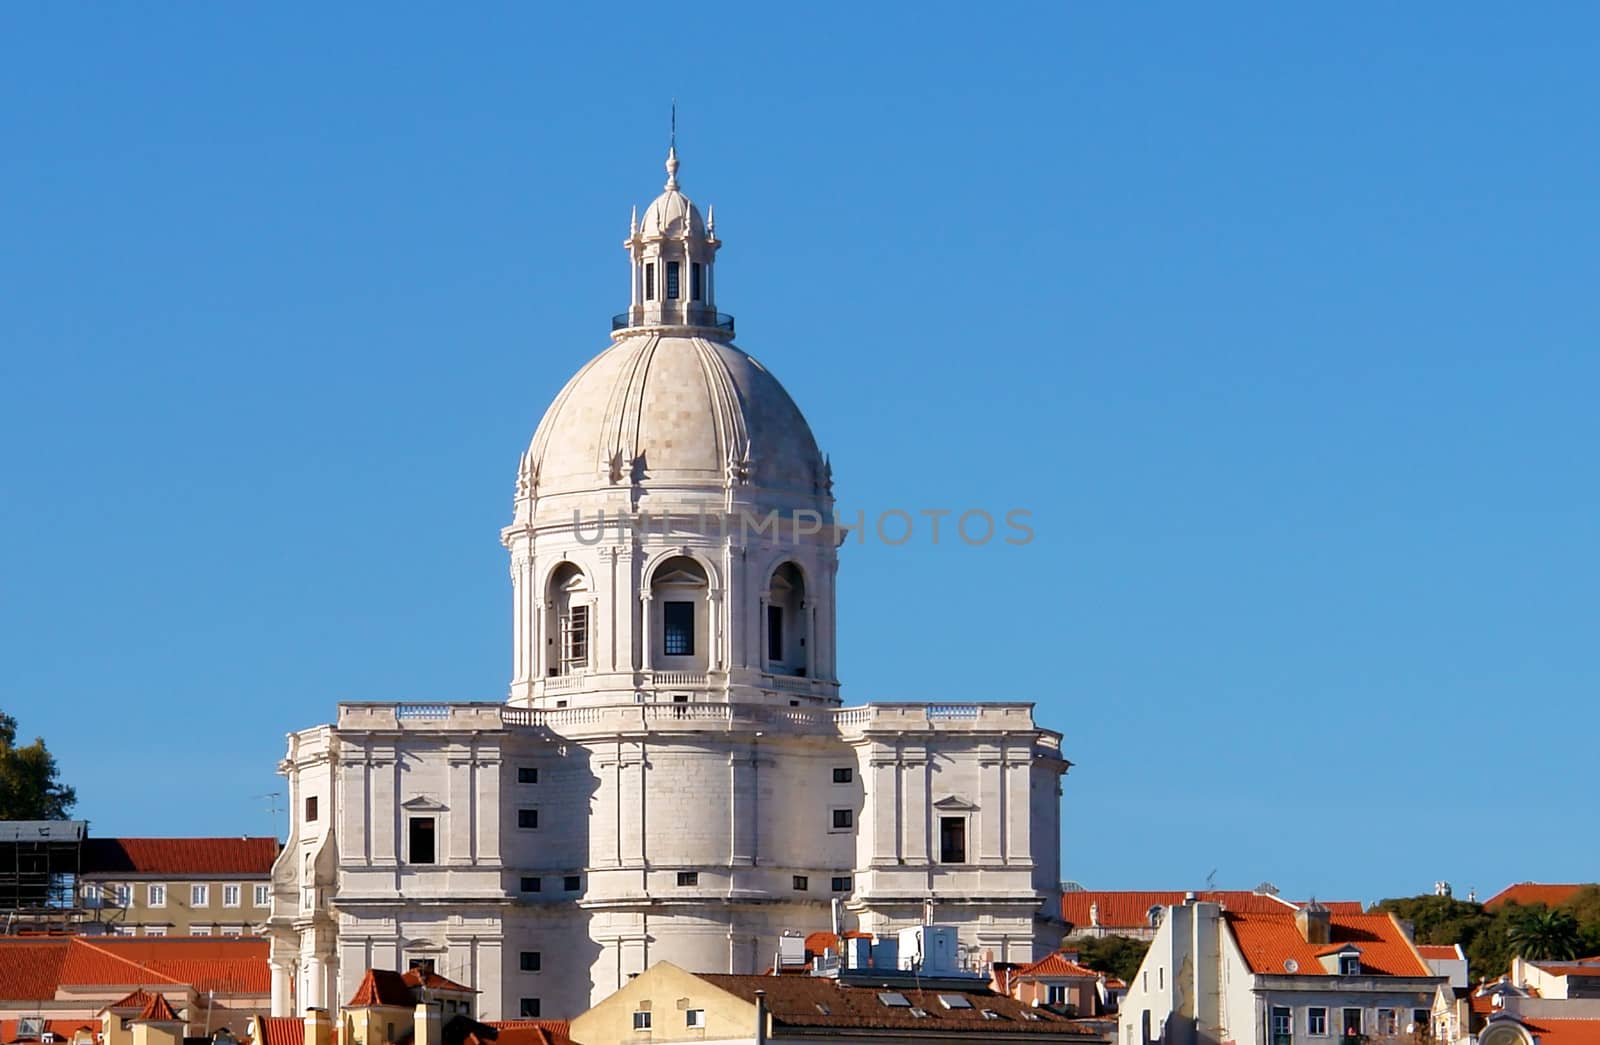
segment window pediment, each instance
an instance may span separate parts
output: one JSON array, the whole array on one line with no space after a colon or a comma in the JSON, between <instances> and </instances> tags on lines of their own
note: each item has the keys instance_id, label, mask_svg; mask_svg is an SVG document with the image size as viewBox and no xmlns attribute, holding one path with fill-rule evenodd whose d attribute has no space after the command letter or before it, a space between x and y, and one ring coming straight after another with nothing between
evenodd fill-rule
<instances>
[{"instance_id":1,"label":"window pediment","mask_svg":"<svg viewBox=\"0 0 1600 1045\"><path fill-rule=\"evenodd\" d=\"M414 812L441 812L448 811L448 806L430 796L421 795L408 799L401 803L401 808Z\"/></svg>"},{"instance_id":2,"label":"window pediment","mask_svg":"<svg viewBox=\"0 0 1600 1045\"><path fill-rule=\"evenodd\" d=\"M933 802L933 807L942 811L961 812L975 812L980 807L963 797L951 795L937 800Z\"/></svg>"}]
</instances>

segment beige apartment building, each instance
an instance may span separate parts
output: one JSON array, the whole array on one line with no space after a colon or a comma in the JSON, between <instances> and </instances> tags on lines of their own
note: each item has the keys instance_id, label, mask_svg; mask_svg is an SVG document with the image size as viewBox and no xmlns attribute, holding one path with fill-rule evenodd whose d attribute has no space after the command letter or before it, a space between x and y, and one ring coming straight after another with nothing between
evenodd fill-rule
<instances>
[{"instance_id":1,"label":"beige apartment building","mask_svg":"<svg viewBox=\"0 0 1600 1045\"><path fill-rule=\"evenodd\" d=\"M93 911L109 933L148 936L236 936L253 934L270 913L270 873L281 844L272 837L233 837L223 838L85 838L78 882L80 907Z\"/></svg>"}]
</instances>

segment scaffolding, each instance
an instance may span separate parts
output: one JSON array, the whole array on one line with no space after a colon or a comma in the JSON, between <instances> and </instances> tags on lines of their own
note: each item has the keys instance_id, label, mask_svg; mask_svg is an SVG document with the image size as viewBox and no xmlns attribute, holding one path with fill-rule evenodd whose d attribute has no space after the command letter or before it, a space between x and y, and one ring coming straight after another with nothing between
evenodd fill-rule
<instances>
[{"instance_id":1,"label":"scaffolding","mask_svg":"<svg viewBox=\"0 0 1600 1045\"><path fill-rule=\"evenodd\" d=\"M83 821L0 821L0 935L81 932L86 922L99 922L99 910L85 905L79 882L83 869L83 854L87 823Z\"/></svg>"}]
</instances>

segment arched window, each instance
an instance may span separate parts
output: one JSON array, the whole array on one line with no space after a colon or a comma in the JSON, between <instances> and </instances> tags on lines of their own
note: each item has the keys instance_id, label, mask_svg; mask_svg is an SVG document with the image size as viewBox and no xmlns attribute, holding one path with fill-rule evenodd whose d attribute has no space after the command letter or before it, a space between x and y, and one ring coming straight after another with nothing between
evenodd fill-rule
<instances>
[{"instance_id":1,"label":"arched window","mask_svg":"<svg viewBox=\"0 0 1600 1045\"><path fill-rule=\"evenodd\" d=\"M675 668L704 668L708 661L709 614L707 597L709 582L704 566L688 556L675 556L662 562L652 573L651 588L655 610L651 639L667 666Z\"/></svg>"},{"instance_id":2,"label":"arched window","mask_svg":"<svg viewBox=\"0 0 1600 1045\"><path fill-rule=\"evenodd\" d=\"M547 618L546 641L547 674L551 676L577 674L589 670L592 626L590 592L586 577L578 567L571 563L563 563L552 574L548 583L545 600Z\"/></svg>"},{"instance_id":3,"label":"arched window","mask_svg":"<svg viewBox=\"0 0 1600 1045\"><path fill-rule=\"evenodd\" d=\"M793 562L786 562L775 570L770 580L764 625L765 637L765 656L769 670L778 674L806 676L808 627L804 576Z\"/></svg>"}]
</instances>

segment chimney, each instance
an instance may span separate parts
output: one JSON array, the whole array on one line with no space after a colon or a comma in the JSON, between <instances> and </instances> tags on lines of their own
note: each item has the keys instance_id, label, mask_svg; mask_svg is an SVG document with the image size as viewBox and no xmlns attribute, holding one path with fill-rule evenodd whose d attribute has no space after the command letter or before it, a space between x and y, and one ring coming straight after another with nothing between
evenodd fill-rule
<instances>
[{"instance_id":1,"label":"chimney","mask_svg":"<svg viewBox=\"0 0 1600 1045\"><path fill-rule=\"evenodd\" d=\"M414 1045L442 1045L442 1014L439 1002L422 1001L416 1007L414 1021Z\"/></svg>"},{"instance_id":2,"label":"chimney","mask_svg":"<svg viewBox=\"0 0 1600 1045\"><path fill-rule=\"evenodd\" d=\"M1326 907L1312 901L1295 912L1296 925L1305 941L1310 944L1326 945L1331 942L1331 924L1330 913Z\"/></svg>"},{"instance_id":3,"label":"chimney","mask_svg":"<svg viewBox=\"0 0 1600 1045\"><path fill-rule=\"evenodd\" d=\"M332 1045L332 1022L328 1009L312 1007L305 1011L303 1022L304 1045Z\"/></svg>"}]
</instances>

